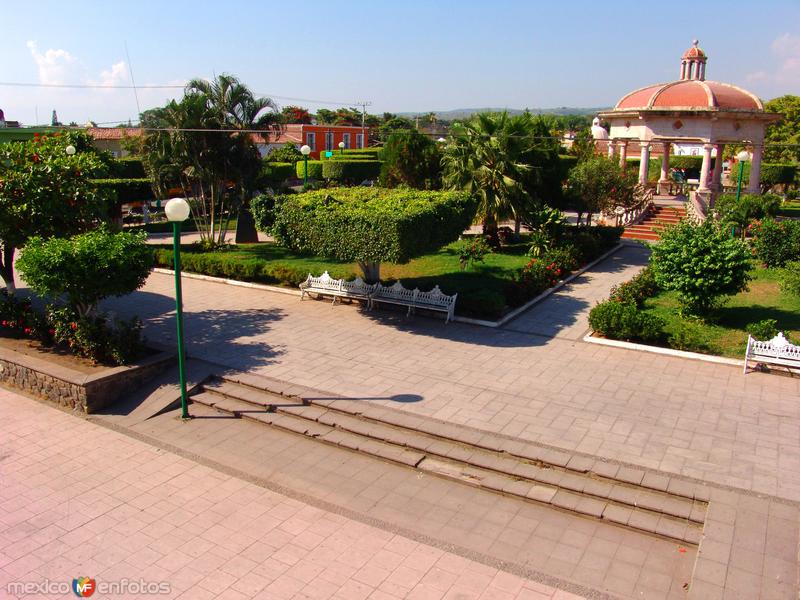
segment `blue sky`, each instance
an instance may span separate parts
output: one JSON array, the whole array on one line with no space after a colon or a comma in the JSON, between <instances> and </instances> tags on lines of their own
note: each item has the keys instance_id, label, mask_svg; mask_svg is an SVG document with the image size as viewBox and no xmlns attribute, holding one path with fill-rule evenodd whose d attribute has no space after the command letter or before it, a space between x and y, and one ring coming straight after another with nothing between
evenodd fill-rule
<instances>
[{"instance_id":1,"label":"blue sky","mask_svg":"<svg viewBox=\"0 0 800 600\"><path fill-rule=\"evenodd\" d=\"M707 78L738 84L767 99L787 93L800 93L800 1L765 0L760 3L706 0L695 3L614 1L598 2L562 1L341 0L189 2L123 1L100 2L39 0L35 2L4 1L0 70L0 82L130 85L126 42L136 84L181 84L194 77L208 77L224 72L234 73L256 92L273 95L279 104L301 104L313 109L330 105L291 101L285 97L351 102L362 99L373 102L369 112L436 111L468 107L505 107L608 106L632 88L677 78L680 55L696 37L709 55ZM48 122L54 107L62 121L114 121L137 117L133 91L0 87L0 106L8 118L34 124L37 107L40 122ZM160 105L180 90L139 90L141 109Z\"/></svg>"}]
</instances>

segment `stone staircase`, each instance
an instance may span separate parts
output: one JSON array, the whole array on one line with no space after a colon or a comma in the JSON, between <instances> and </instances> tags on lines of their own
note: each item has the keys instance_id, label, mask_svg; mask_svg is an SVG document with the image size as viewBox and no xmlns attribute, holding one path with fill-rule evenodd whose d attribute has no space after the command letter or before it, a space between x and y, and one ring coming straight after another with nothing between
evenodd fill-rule
<instances>
[{"instance_id":1,"label":"stone staircase","mask_svg":"<svg viewBox=\"0 0 800 600\"><path fill-rule=\"evenodd\" d=\"M663 226L674 224L686 218L686 207L678 205L674 206L657 205L653 205L648 213L640 223L633 225L627 226L621 238L648 241L656 241L660 240L659 231Z\"/></svg>"},{"instance_id":2,"label":"stone staircase","mask_svg":"<svg viewBox=\"0 0 800 600\"><path fill-rule=\"evenodd\" d=\"M632 467L628 467L459 426L371 403L367 400L327 397L271 380L248 374L229 374L209 377L191 396L191 401L236 417L250 420L340 448L388 461L429 474L529 502L536 502L588 518L601 520L644 533L695 546L700 543L709 499L707 487Z\"/></svg>"}]
</instances>

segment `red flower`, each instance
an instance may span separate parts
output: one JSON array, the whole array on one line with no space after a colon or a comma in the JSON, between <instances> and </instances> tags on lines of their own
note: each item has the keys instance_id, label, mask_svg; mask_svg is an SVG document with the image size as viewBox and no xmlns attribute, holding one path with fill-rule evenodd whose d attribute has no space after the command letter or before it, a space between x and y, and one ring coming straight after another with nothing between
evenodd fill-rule
<instances>
[{"instance_id":1,"label":"red flower","mask_svg":"<svg viewBox=\"0 0 800 600\"><path fill-rule=\"evenodd\" d=\"M32 160L33 158L33 162L39 162L40 160L39 156L37 155L33 155Z\"/></svg>"},{"instance_id":2,"label":"red flower","mask_svg":"<svg viewBox=\"0 0 800 600\"><path fill-rule=\"evenodd\" d=\"M30 334L32 330L30 329L32 328L25 328L24 331L25 334Z\"/></svg>"},{"instance_id":3,"label":"red flower","mask_svg":"<svg viewBox=\"0 0 800 600\"><path fill-rule=\"evenodd\" d=\"M52 328L48 330L48 332L50 335L54 335L55 333L55 329L52 329Z\"/></svg>"},{"instance_id":4,"label":"red flower","mask_svg":"<svg viewBox=\"0 0 800 600\"><path fill-rule=\"evenodd\" d=\"M77 328L77 323L73 322L72 322L70 326L72 330L76 330Z\"/></svg>"},{"instance_id":5,"label":"red flower","mask_svg":"<svg viewBox=\"0 0 800 600\"><path fill-rule=\"evenodd\" d=\"M8 324L6 320L3 320L2 322L2 326L4 326L4 327L8 325L6 324Z\"/></svg>"}]
</instances>

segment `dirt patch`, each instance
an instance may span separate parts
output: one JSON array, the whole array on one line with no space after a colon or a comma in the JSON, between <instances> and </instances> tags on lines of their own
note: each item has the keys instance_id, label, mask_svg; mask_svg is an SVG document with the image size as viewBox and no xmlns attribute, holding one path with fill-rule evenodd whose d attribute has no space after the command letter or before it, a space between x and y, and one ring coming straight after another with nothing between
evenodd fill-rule
<instances>
[{"instance_id":1,"label":"dirt patch","mask_svg":"<svg viewBox=\"0 0 800 600\"><path fill-rule=\"evenodd\" d=\"M8 349L29 356L41 359L86 374L97 374L110 368L110 366L95 364L88 360L76 356L63 349L46 346L35 340L0 337L0 347Z\"/></svg>"}]
</instances>

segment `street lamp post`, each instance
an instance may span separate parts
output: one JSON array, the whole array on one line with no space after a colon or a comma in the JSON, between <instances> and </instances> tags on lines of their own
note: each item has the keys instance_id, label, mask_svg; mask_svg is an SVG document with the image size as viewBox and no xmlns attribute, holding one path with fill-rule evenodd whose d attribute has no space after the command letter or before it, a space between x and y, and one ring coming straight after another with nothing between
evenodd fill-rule
<instances>
[{"instance_id":1,"label":"street lamp post","mask_svg":"<svg viewBox=\"0 0 800 600\"><path fill-rule=\"evenodd\" d=\"M189 203L183 198L173 198L166 203L165 208L166 217L173 225L173 240L175 283L176 309L178 356L179 375L181 392L181 419L189 419L186 378L183 330L182 298L181 279L180 247L181 225L189 216L190 212Z\"/></svg>"},{"instance_id":2,"label":"street lamp post","mask_svg":"<svg viewBox=\"0 0 800 600\"><path fill-rule=\"evenodd\" d=\"M304 161L304 186L306 186L308 182L308 156L311 152L311 148L307 145L303 145L300 149L301 154L303 155Z\"/></svg>"},{"instance_id":3,"label":"street lamp post","mask_svg":"<svg viewBox=\"0 0 800 600\"><path fill-rule=\"evenodd\" d=\"M340 150L340 154L344 155L343 154L345 148L345 144L344 141L340 141L338 144L338 146Z\"/></svg>"},{"instance_id":4,"label":"street lamp post","mask_svg":"<svg viewBox=\"0 0 800 600\"><path fill-rule=\"evenodd\" d=\"M742 149L736 156L737 160L739 163L739 168L737 186L736 196L736 200L737 206L740 200L744 166L745 161L749 160L750 156L748 152Z\"/></svg>"}]
</instances>

